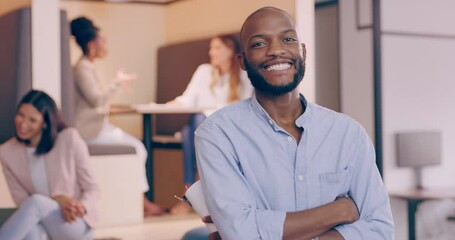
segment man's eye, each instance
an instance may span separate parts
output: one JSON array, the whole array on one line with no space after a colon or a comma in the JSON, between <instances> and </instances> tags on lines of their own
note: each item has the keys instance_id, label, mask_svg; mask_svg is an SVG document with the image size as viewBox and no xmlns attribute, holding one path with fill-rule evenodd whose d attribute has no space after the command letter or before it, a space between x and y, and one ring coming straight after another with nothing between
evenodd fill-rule
<instances>
[{"instance_id":1,"label":"man's eye","mask_svg":"<svg viewBox=\"0 0 455 240\"><path fill-rule=\"evenodd\" d=\"M252 44L251 44L250 48L254 48L263 46L267 43L263 42L257 42Z\"/></svg>"},{"instance_id":2,"label":"man's eye","mask_svg":"<svg viewBox=\"0 0 455 240\"><path fill-rule=\"evenodd\" d=\"M296 38L288 37L283 40L285 42L295 42L298 40Z\"/></svg>"}]
</instances>

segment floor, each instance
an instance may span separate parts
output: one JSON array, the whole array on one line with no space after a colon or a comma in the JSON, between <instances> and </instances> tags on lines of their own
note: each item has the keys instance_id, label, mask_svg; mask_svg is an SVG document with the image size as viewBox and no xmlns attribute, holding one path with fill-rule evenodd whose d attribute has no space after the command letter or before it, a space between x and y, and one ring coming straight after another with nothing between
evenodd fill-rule
<instances>
[{"instance_id":1,"label":"floor","mask_svg":"<svg viewBox=\"0 0 455 240\"><path fill-rule=\"evenodd\" d=\"M204 226L197 214L191 214L189 215L179 216L167 215L156 217L149 217L145 219L143 224L112 228L96 229L94 236L95 240L180 240L181 238L188 230L199 227Z\"/></svg>"}]
</instances>

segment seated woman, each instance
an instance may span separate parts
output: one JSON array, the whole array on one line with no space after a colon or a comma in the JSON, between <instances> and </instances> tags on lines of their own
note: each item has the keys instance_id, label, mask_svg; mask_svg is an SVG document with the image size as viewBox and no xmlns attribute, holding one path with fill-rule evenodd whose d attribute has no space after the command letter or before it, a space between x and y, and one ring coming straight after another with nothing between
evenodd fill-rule
<instances>
[{"instance_id":1,"label":"seated woman","mask_svg":"<svg viewBox=\"0 0 455 240\"><path fill-rule=\"evenodd\" d=\"M2 164L5 177L12 196L18 208L13 215L9 217L0 230L0 240L23 239L42 239L43 236L52 239L90 239L93 227L96 222L96 204L99 194L99 188L94 179L89 163L89 153L85 143L75 129L66 127L52 98L42 91L32 90L23 97L18 106L14 120L16 136L0 146L0 160Z\"/></svg>"},{"instance_id":2,"label":"seated woman","mask_svg":"<svg viewBox=\"0 0 455 240\"><path fill-rule=\"evenodd\" d=\"M182 95L169 102L169 104L177 104L195 107L204 107L210 109L201 114L195 114L191 116L187 125L182 129L184 168L184 184L186 188L195 182L196 176L196 162L194 142L194 132L206 117L215 111L229 104L251 97L253 93L253 88L245 72L241 70L237 60L237 56L240 52L240 44L237 36L230 34L215 36L211 41L209 50L210 64L203 64L198 67L186 89ZM171 213L176 214L188 213L192 210L187 204L180 202L171 209Z\"/></svg>"},{"instance_id":3,"label":"seated woman","mask_svg":"<svg viewBox=\"0 0 455 240\"><path fill-rule=\"evenodd\" d=\"M143 168L144 178L143 186L145 193L149 189L146 177L145 165L147 157L147 152L142 142L138 139L108 122L109 104L112 97L125 86L125 82L130 82L137 77L133 74L129 74L119 71L115 80L110 86L103 86L95 68L94 61L103 58L107 55L107 48L106 39L101 35L98 27L96 27L90 19L84 17L80 17L71 21L71 31L81 49L83 54L77 63L74 67L74 77L76 88L76 127L79 132L85 141L90 144L124 144L134 146L137 154L143 162ZM164 212L161 207L150 201L144 196L144 216L160 215Z\"/></svg>"}]
</instances>

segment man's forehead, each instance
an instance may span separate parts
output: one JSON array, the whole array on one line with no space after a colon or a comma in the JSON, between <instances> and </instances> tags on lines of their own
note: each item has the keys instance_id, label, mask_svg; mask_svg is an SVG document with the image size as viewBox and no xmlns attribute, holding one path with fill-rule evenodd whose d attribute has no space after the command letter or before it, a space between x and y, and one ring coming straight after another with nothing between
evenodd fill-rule
<instances>
[{"instance_id":1,"label":"man's forehead","mask_svg":"<svg viewBox=\"0 0 455 240\"><path fill-rule=\"evenodd\" d=\"M295 32L295 24L293 18L286 12L279 9L269 7L267 8L263 8L255 12L248 17L244 23L241 30L241 35L242 41L247 41L250 36L256 34L260 34L260 31L264 30L268 28L274 29L275 25L281 27L285 28L285 31L294 30Z\"/></svg>"}]
</instances>

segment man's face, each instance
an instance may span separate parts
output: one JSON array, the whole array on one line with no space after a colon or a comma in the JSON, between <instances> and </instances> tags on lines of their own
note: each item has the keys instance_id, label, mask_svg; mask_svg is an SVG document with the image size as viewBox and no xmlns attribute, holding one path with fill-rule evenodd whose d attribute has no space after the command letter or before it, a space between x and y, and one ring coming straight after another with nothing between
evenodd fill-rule
<instances>
[{"instance_id":1,"label":"man's face","mask_svg":"<svg viewBox=\"0 0 455 240\"><path fill-rule=\"evenodd\" d=\"M250 17L244 25L242 33L242 40L243 54L239 56L240 63L243 69L247 71L249 77L253 85L257 90L274 95L281 95L289 92L295 89L303 78L305 69L304 57L302 55L302 48L298 41L297 35L294 22L290 17L282 12L271 9L266 9Z\"/></svg>"}]
</instances>

